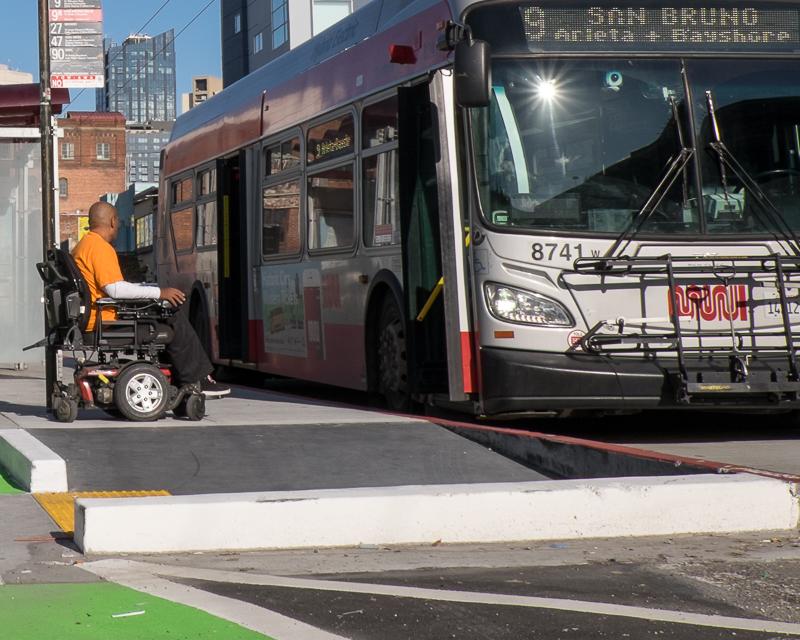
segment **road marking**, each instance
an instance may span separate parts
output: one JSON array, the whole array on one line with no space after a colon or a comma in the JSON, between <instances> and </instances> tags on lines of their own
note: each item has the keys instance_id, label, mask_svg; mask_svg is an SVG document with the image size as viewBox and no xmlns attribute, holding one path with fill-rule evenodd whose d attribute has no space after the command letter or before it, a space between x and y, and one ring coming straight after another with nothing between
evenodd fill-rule
<instances>
[{"instance_id":1,"label":"road marking","mask_svg":"<svg viewBox=\"0 0 800 640\"><path fill-rule=\"evenodd\" d=\"M800 624L649 608L598 602L474 592L454 591L401 586L285 577L280 576L244 574L237 572L191 568L122 560L105 560L85 564L80 566L99 575L107 571L149 576L153 575L229 583L353 593L449 602L523 607L566 611L599 615L623 617L687 625L794 635L800 636ZM222 618L227 616L214 613Z\"/></svg>"},{"instance_id":2,"label":"road marking","mask_svg":"<svg viewBox=\"0 0 800 640\"><path fill-rule=\"evenodd\" d=\"M80 567L104 579L144 593L201 610L277 640L346 640L346 638L328 632L270 610L238 600L210 593L196 588L175 583L157 576L154 569L161 566L144 563L119 560L109 560L81 564Z\"/></svg>"}]
</instances>

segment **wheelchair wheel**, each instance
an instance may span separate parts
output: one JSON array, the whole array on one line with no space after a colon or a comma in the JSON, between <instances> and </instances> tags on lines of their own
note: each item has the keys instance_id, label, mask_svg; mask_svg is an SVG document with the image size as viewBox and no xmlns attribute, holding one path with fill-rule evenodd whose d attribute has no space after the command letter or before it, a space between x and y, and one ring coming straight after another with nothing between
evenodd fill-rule
<instances>
[{"instance_id":1,"label":"wheelchair wheel","mask_svg":"<svg viewBox=\"0 0 800 640\"><path fill-rule=\"evenodd\" d=\"M113 393L115 406L127 419L134 421L146 421L158 419L165 412L169 399L169 386L165 376L157 367L146 363L138 363L127 366L117 377Z\"/></svg>"},{"instance_id":2,"label":"wheelchair wheel","mask_svg":"<svg viewBox=\"0 0 800 640\"><path fill-rule=\"evenodd\" d=\"M78 412L78 402L71 398L58 397L54 399L53 406L53 412L57 420L64 423L71 423L76 419Z\"/></svg>"},{"instance_id":3,"label":"wheelchair wheel","mask_svg":"<svg viewBox=\"0 0 800 640\"><path fill-rule=\"evenodd\" d=\"M185 401L185 417L192 421L200 421L205 415L205 397L201 394L192 394L187 397Z\"/></svg>"}]
</instances>

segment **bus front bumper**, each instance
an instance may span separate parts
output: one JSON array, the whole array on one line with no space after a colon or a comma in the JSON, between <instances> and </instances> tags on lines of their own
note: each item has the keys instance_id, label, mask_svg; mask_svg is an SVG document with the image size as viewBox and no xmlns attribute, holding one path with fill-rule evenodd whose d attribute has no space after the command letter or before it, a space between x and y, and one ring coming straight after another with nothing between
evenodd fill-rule
<instances>
[{"instance_id":1,"label":"bus front bumper","mask_svg":"<svg viewBox=\"0 0 800 640\"><path fill-rule=\"evenodd\" d=\"M800 382L788 380L788 358L779 356L758 358L751 361L746 382L731 382L729 358L724 357L687 359L687 379L681 378L675 358L639 358L578 353L572 354L521 351L509 349L483 348L481 352L481 395L484 414L489 415L524 413L528 411L575 410L629 410L663 408L734 408L775 409L800 408Z\"/></svg>"}]
</instances>

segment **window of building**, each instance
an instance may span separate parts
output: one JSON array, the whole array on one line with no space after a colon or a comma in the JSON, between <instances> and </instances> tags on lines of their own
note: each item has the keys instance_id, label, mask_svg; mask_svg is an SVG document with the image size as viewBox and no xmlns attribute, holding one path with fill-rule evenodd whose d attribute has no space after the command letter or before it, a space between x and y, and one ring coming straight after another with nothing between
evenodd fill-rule
<instances>
[{"instance_id":1,"label":"window of building","mask_svg":"<svg viewBox=\"0 0 800 640\"><path fill-rule=\"evenodd\" d=\"M287 0L272 0L271 4L272 28L272 48L277 49L288 41L288 4Z\"/></svg>"},{"instance_id":2,"label":"window of building","mask_svg":"<svg viewBox=\"0 0 800 640\"><path fill-rule=\"evenodd\" d=\"M153 214L147 214L136 219L135 224L135 241L136 249L146 249L153 246L153 232L154 218Z\"/></svg>"},{"instance_id":3,"label":"window of building","mask_svg":"<svg viewBox=\"0 0 800 640\"><path fill-rule=\"evenodd\" d=\"M258 53L263 50L263 33L259 33L254 37L253 52Z\"/></svg>"},{"instance_id":4,"label":"window of building","mask_svg":"<svg viewBox=\"0 0 800 640\"><path fill-rule=\"evenodd\" d=\"M59 194L61 198L66 198L69 196L68 185L68 180L65 178L59 178Z\"/></svg>"},{"instance_id":5,"label":"window of building","mask_svg":"<svg viewBox=\"0 0 800 640\"><path fill-rule=\"evenodd\" d=\"M349 247L353 246L354 230L353 164L349 164L327 170L308 178L308 233L310 249L327 249Z\"/></svg>"},{"instance_id":6,"label":"window of building","mask_svg":"<svg viewBox=\"0 0 800 640\"><path fill-rule=\"evenodd\" d=\"M352 11L352 4L351 0L313 0L313 34L316 35L328 28L350 14Z\"/></svg>"},{"instance_id":7,"label":"window of building","mask_svg":"<svg viewBox=\"0 0 800 640\"><path fill-rule=\"evenodd\" d=\"M111 148L110 143L96 143L96 156L98 160L111 160Z\"/></svg>"},{"instance_id":8,"label":"window of building","mask_svg":"<svg viewBox=\"0 0 800 640\"><path fill-rule=\"evenodd\" d=\"M75 144L71 142L62 142L61 147L61 158L65 160L71 160L75 159Z\"/></svg>"},{"instance_id":9,"label":"window of building","mask_svg":"<svg viewBox=\"0 0 800 640\"><path fill-rule=\"evenodd\" d=\"M300 222L300 180L295 180L263 188L262 241L262 255L266 258L282 255L296 255L300 250L301 245Z\"/></svg>"},{"instance_id":10,"label":"window of building","mask_svg":"<svg viewBox=\"0 0 800 640\"><path fill-rule=\"evenodd\" d=\"M307 148L307 157L309 163L332 159L352 153L354 149L354 120L350 114L344 114L332 120L315 126L308 131Z\"/></svg>"},{"instance_id":11,"label":"window of building","mask_svg":"<svg viewBox=\"0 0 800 640\"><path fill-rule=\"evenodd\" d=\"M236 13L233 18L233 24L234 34L237 34L241 32L242 26L241 13Z\"/></svg>"}]
</instances>

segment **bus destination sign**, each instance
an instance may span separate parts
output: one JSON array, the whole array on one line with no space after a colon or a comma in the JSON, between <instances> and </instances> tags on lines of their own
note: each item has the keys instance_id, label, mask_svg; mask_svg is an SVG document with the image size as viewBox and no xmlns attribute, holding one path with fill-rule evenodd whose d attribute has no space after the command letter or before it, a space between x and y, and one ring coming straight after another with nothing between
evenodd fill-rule
<instances>
[{"instance_id":1,"label":"bus destination sign","mask_svg":"<svg viewBox=\"0 0 800 640\"><path fill-rule=\"evenodd\" d=\"M528 5L521 8L525 36L530 50L640 49L669 51L688 50L704 51L793 50L800 48L800 13L797 9L765 8L750 6L662 6L656 7L610 6L564 7Z\"/></svg>"}]
</instances>

